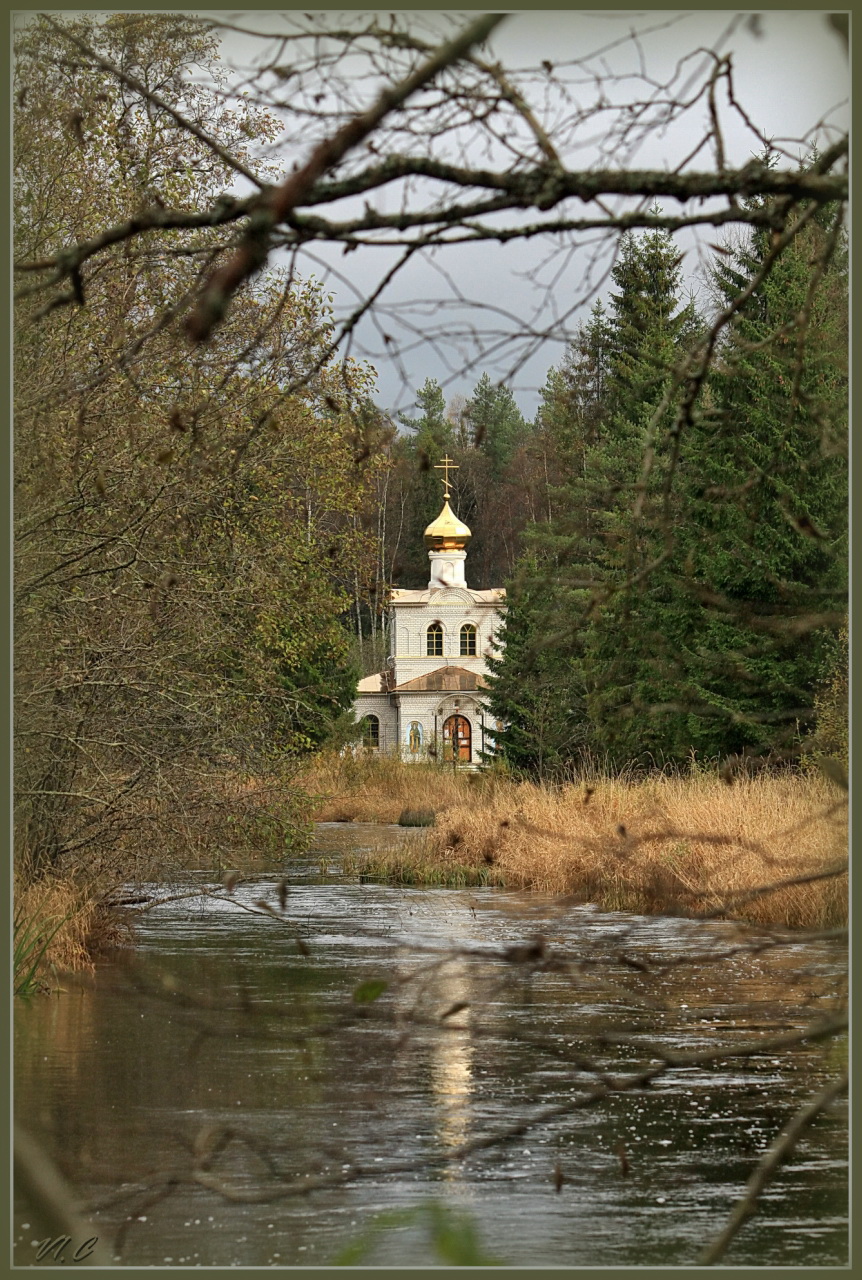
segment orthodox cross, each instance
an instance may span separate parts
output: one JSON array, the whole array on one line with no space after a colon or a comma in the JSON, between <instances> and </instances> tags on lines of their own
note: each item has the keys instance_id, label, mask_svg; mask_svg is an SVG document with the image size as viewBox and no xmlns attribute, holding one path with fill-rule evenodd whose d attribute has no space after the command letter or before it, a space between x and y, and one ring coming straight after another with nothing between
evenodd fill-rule
<instances>
[{"instance_id":1,"label":"orthodox cross","mask_svg":"<svg viewBox=\"0 0 862 1280\"><path fill-rule=\"evenodd\" d=\"M448 500L450 496L449 475L449 470L459 469L459 466L449 459L447 454L443 459L441 464L435 464L435 469L439 469L444 470L444 477L443 481L444 487L444 499Z\"/></svg>"}]
</instances>

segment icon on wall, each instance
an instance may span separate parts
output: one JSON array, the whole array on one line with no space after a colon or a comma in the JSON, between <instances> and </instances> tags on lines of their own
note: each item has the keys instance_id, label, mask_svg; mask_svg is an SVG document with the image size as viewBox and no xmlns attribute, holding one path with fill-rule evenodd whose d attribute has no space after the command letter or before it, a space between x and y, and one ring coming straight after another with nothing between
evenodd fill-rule
<instances>
[{"instance_id":1,"label":"icon on wall","mask_svg":"<svg viewBox=\"0 0 862 1280\"><path fill-rule=\"evenodd\" d=\"M411 754L416 754L420 752L422 747L423 733L421 723L415 720L410 722L408 740L409 750Z\"/></svg>"}]
</instances>

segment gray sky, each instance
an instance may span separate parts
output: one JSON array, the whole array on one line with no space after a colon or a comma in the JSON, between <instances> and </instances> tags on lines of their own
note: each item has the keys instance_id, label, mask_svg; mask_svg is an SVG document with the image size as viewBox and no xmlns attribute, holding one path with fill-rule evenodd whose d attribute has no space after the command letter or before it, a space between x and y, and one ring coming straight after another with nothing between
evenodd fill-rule
<instances>
[{"instance_id":1,"label":"gray sky","mask_svg":"<svg viewBox=\"0 0 862 1280\"><path fill-rule=\"evenodd\" d=\"M382 298L381 326L395 341L387 346L370 320L360 323L352 353L372 360L378 375L378 403L393 411L411 407L413 392L429 376L441 381L448 396L469 395L483 370L495 378L507 376L525 415L534 414L548 369L562 358L566 340L596 295L607 296L608 248L598 255L588 246L552 255L547 240L455 246L413 258ZM513 71L549 60L556 66L607 49L592 65L628 78L614 81L609 94L635 94L643 88L642 74L659 81L670 75L678 61L701 47L731 54L736 95L754 127L796 157L816 140L823 148L849 121L849 67L843 44L820 11L773 11L741 15L734 11L609 12L534 11L514 13L493 33L490 54ZM650 133L631 154L600 157L601 136L591 122L563 158L570 167L587 168L594 164L651 168L675 168L701 137L705 107L670 129ZM361 248L344 258L339 247L322 246L299 269L323 279L339 314L374 287L396 257L393 249ZM759 151L755 137L731 111L722 112L728 166L739 167ZM687 280L697 289L709 243L721 238L712 227L680 234ZM222 44L227 63L247 68L263 51L260 42L226 32ZM529 100L554 138L554 125L572 106L532 88ZM218 18L258 30L279 31L279 12L218 13ZM511 372L526 348L513 340L525 323L549 337L532 342L527 361ZM283 138L275 150L279 162L307 155L309 143L292 146ZM417 33L452 18L424 11L415 15ZM358 83L359 101L371 102L376 85L370 78ZM704 149L687 168L712 169L714 155ZM679 84L705 60L700 54L685 64ZM596 92L592 83L571 90L585 101ZM625 38L633 28L642 33L637 44ZM396 198L390 188L382 200Z\"/></svg>"}]
</instances>

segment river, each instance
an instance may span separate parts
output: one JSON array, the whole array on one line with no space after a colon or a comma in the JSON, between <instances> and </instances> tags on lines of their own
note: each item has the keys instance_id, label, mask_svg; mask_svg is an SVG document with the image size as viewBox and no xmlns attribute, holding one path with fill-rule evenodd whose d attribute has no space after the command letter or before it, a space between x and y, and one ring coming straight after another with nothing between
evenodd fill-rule
<instances>
[{"instance_id":1,"label":"river","mask_svg":"<svg viewBox=\"0 0 862 1280\"><path fill-rule=\"evenodd\" d=\"M63 994L17 1004L15 1021L16 1115L56 1159L90 1207L94 1229L126 1266L327 1265L347 1244L364 1241L360 1265L440 1265L433 1239L434 1212L465 1216L484 1257L512 1266L686 1266L721 1228L762 1153L797 1107L841 1069L834 1044L771 1048L768 1042L831 1011L845 983L845 953L835 941L771 943L768 933L732 925L617 914L501 889L402 888L344 880L339 854L364 842L413 838L396 830L320 825L313 854L287 868L288 890L282 911L275 873L241 882L231 896L202 874L200 896L170 900L137 915L135 948L119 949ZM731 1266L846 1265L848 1256L846 1103L820 1116L766 1189L722 1261ZM659 1052L699 1051L753 1041L764 1041L753 1055L675 1065L642 1089L618 1089ZM18 1202L14 1220L15 1265L35 1261L33 1216Z\"/></svg>"}]
</instances>

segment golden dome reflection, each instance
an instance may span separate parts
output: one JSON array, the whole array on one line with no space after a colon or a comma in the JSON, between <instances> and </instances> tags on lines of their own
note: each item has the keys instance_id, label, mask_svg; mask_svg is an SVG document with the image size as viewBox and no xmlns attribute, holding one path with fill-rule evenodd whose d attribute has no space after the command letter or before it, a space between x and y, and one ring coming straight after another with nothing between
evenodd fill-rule
<instances>
[{"instance_id":1,"label":"golden dome reflection","mask_svg":"<svg viewBox=\"0 0 862 1280\"><path fill-rule=\"evenodd\" d=\"M439 516L426 527L424 535L425 545L431 549L442 550L462 550L471 539L471 530L455 516L451 509L447 498Z\"/></svg>"}]
</instances>

